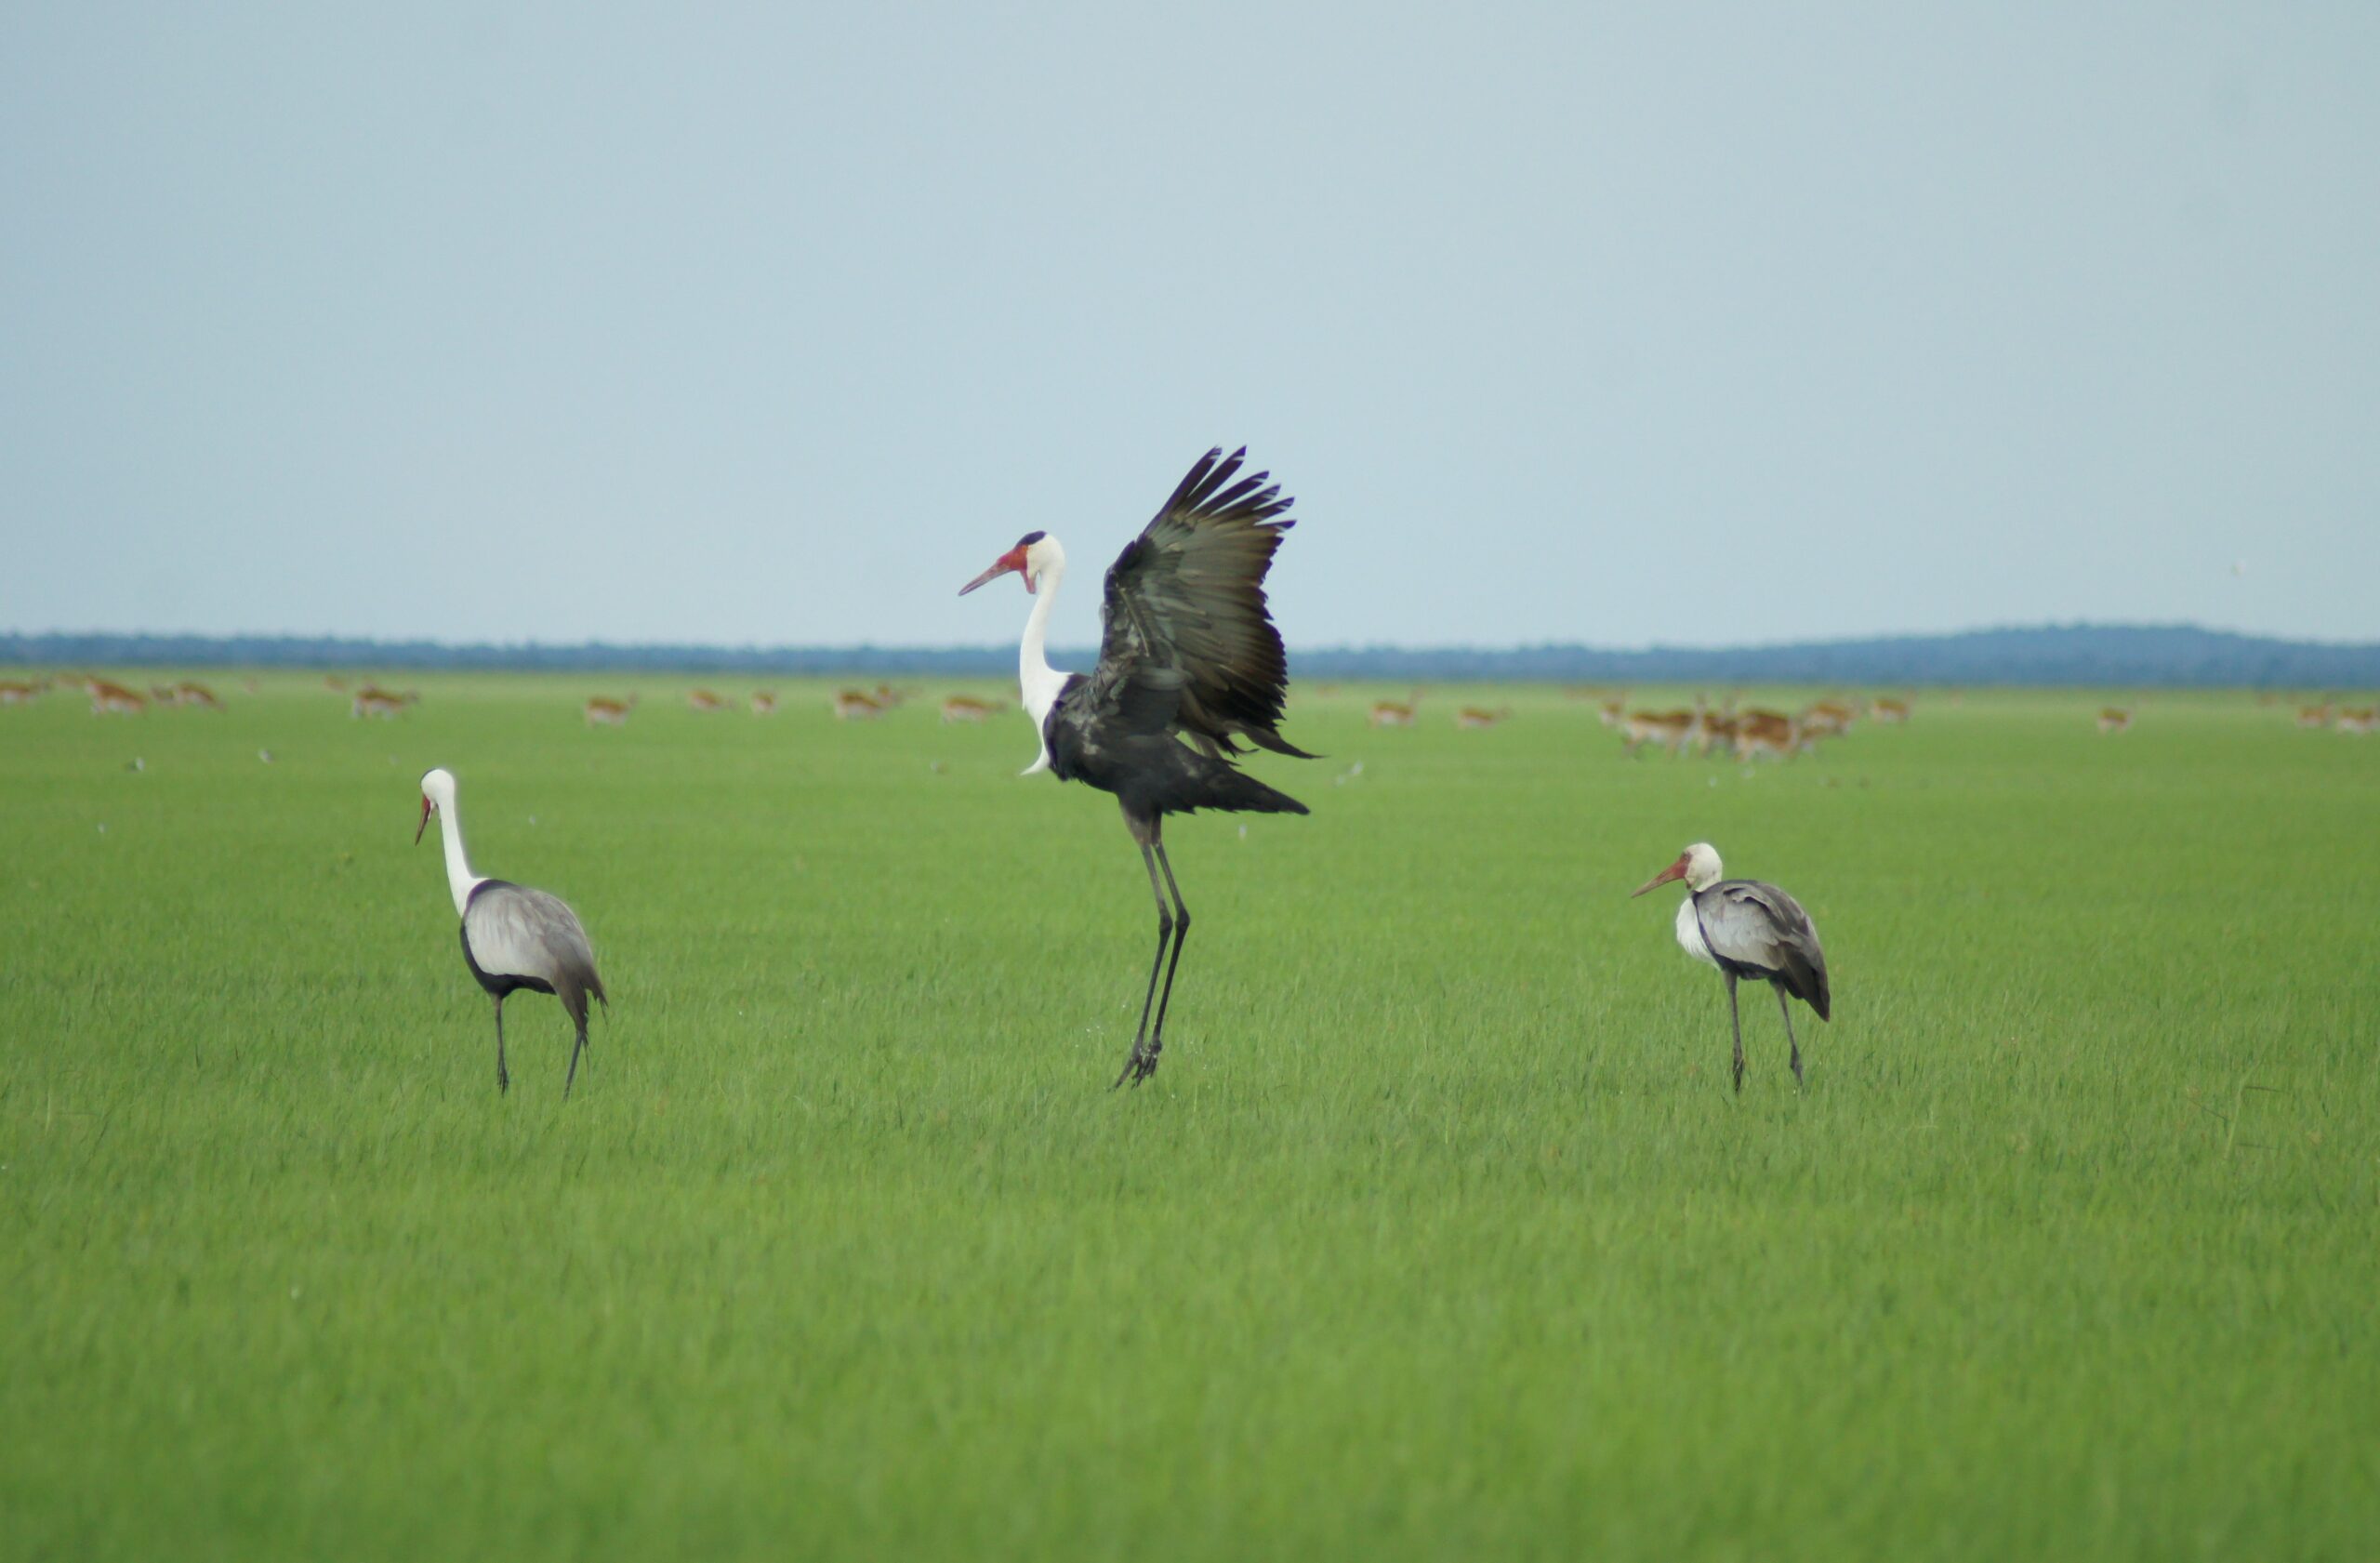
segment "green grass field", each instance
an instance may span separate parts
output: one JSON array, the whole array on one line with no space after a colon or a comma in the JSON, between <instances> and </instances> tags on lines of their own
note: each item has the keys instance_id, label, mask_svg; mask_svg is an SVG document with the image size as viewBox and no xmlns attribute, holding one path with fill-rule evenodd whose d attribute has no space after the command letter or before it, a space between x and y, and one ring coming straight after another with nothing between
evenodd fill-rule
<instances>
[{"instance_id":1,"label":"green grass field","mask_svg":"<svg viewBox=\"0 0 2380 1563\"><path fill-rule=\"evenodd\" d=\"M1907 729L1869 729L1790 767L1627 760L1584 702L1510 688L1506 726L1458 734L1437 692L1413 731L1368 730L1363 691L1298 691L1287 733L1329 760L1260 763L1313 817L1177 819L1168 840L1196 920L1160 1075L1114 1094L1155 933L1143 869L1108 798L1036 776L1024 719L944 728L926 696L873 725L833 722L822 685L783 683L779 716L696 715L660 680L625 731L586 731L577 701L638 681L431 677L403 721L356 722L316 679L270 676L224 712L95 719L68 693L0 715L0 1554L9 1557L1347 1556L2368 1558L2380 1554L2380 991L2373 965L2380 742L2304 732L2245 695L2154 696L2128 735L2098 737L2085 695L1923 695ZM591 930L615 1003L565 1105L566 1022L549 998L508 1006L512 1092L497 1096L488 1006L463 967L435 838L412 845L421 771L454 767L477 868L568 895ZM1810 1077L1794 1092L1772 1000L1746 991L1747 1089L1731 1096L1722 985L1672 944L1676 891L1627 895L1695 838L1802 897L1828 942L1838 1017L1800 1020Z\"/></svg>"}]
</instances>

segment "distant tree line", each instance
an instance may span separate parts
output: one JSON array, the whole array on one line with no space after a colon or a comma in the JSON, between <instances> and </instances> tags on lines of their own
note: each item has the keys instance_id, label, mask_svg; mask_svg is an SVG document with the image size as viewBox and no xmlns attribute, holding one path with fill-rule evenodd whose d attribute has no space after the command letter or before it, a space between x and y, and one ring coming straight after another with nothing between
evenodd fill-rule
<instances>
[{"instance_id":1,"label":"distant tree line","mask_svg":"<svg viewBox=\"0 0 2380 1563\"><path fill-rule=\"evenodd\" d=\"M1394 682L1519 682L1612 684L1791 683L1853 686L1954 685L2238 687L2356 689L2380 686L2380 643L2330 644L2254 637L2186 626L2122 627L2076 625L1748 647L1607 650L1561 642L1511 649L1355 647L1292 649L1292 671L1299 678ZM57 668L143 666L402 669L487 669L780 676L1001 677L1016 669L1012 647L730 647L693 644L472 644L314 637L65 634L0 634L0 664ZM1089 668L1095 648L1052 652L1057 665Z\"/></svg>"}]
</instances>

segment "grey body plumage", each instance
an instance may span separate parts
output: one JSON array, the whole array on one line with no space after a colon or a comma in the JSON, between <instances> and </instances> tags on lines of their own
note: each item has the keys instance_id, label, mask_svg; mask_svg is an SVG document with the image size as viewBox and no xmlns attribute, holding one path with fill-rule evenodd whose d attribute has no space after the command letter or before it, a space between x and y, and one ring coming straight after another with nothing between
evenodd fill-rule
<instances>
[{"instance_id":1,"label":"grey body plumage","mask_svg":"<svg viewBox=\"0 0 2380 1563\"><path fill-rule=\"evenodd\" d=\"M473 888L461 922L461 941L471 974L494 1000L498 1040L499 1091L509 1087L502 1032L502 1005L510 993L523 988L556 996L574 1024L575 1037L563 1095L570 1094L580 1053L586 1046L589 998L609 1007L586 932L569 905L549 893L496 880L485 880Z\"/></svg>"},{"instance_id":2,"label":"grey body plumage","mask_svg":"<svg viewBox=\"0 0 2380 1563\"><path fill-rule=\"evenodd\" d=\"M1823 1021L1831 1015L1826 960L1813 923L1800 903L1779 887L1761 881L1730 879L1693 894L1698 922L1706 944L1721 964L1737 966L1739 975L1768 980L1809 1005Z\"/></svg>"}]
</instances>

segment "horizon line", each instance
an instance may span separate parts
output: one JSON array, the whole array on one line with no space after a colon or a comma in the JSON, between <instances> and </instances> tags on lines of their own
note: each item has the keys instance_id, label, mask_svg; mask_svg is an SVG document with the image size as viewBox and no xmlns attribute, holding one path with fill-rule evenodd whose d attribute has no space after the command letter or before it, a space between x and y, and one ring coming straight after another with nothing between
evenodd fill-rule
<instances>
[{"instance_id":1,"label":"horizon line","mask_svg":"<svg viewBox=\"0 0 2380 1563\"><path fill-rule=\"evenodd\" d=\"M1988 624L1955 629L1884 631L1821 638L1724 643L1652 642L1624 645L1554 639L1501 643L1451 642L1419 644L1393 642L1287 642L1290 655L1495 656L1565 650L1605 656L1751 654L2047 631L2186 631L2251 642L2349 651L2380 651L2380 641L2293 637L2215 627L2190 620L2110 621L2078 619ZM700 651L742 654L788 653L809 655L846 653L963 655L1008 651L1010 641L932 643L883 642L777 642L687 640L540 640L451 639L424 635L378 635L321 631L241 631L0 629L0 642L100 639L133 641L332 642L361 646L430 647L452 651ZM1089 644L1051 648L1070 651L1097 650Z\"/></svg>"}]
</instances>

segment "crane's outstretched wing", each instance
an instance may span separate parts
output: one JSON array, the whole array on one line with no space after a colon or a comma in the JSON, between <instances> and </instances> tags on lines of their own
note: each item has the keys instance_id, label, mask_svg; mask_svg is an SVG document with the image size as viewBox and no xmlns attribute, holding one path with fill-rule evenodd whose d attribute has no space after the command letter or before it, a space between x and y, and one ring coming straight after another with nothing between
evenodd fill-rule
<instances>
[{"instance_id":1,"label":"crane's outstretched wing","mask_svg":"<svg viewBox=\"0 0 2380 1563\"><path fill-rule=\"evenodd\" d=\"M575 990L606 1000L588 936L571 907L551 894L493 879L475 887L463 916L464 933L470 959L491 975L534 980L550 987L573 1011L583 1013L584 1000L574 1000Z\"/></svg>"},{"instance_id":2,"label":"crane's outstretched wing","mask_svg":"<svg viewBox=\"0 0 2380 1563\"><path fill-rule=\"evenodd\" d=\"M1777 886L1761 881L1738 880L1723 881L1695 898L1704 936L1712 950L1726 959L1778 974L1792 994L1804 1000L1822 1020L1831 1017L1831 996L1825 958L1814 924L1795 898Z\"/></svg>"},{"instance_id":3,"label":"crane's outstretched wing","mask_svg":"<svg viewBox=\"0 0 2380 1563\"><path fill-rule=\"evenodd\" d=\"M1091 676L1091 705L1107 709L1130 705L1144 714L1171 700L1164 723L1214 756L1242 753L1237 738L1285 755L1314 758L1279 736L1288 678L1284 647L1269 614L1262 581L1291 520L1284 518L1291 504L1263 471L1234 481L1246 458L1245 447L1226 457L1218 447L1200 458L1142 534L1126 548L1105 576L1102 657Z\"/></svg>"}]
</instances>

